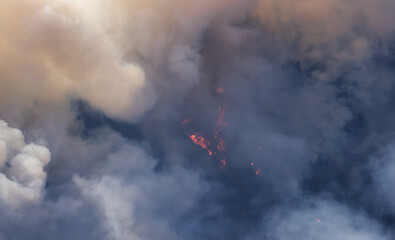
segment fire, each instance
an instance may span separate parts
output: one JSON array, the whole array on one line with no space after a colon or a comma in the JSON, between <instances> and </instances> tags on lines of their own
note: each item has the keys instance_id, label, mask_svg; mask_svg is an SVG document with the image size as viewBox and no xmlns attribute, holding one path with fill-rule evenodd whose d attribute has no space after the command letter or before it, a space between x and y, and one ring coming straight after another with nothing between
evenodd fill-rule
<instances>
[{"instance_id":1,"label":"fire","mask_svg":"<svg viewBox=\"0 0 395 240\"><path fill-rule=\"evenodd\" d=\"M221 130L229 125L228 124L225 119L226 109L222 104L218 106L218 110L216 122L216 127L212 135L208 135L207 138L201 134L197 133L188 136L193 142L193 143L199 146L203 149L207 151L217 162L218 160L218 165L223 171L227 165L227 155L226 153L227 149L227 145L225 141L221 136ZM226 102L226 98L224 95L224 90L221 86L217 89L217 93L220 95L223 102ZM250 166L252 166L256 175L259 175L261 171L259 168L254 167L254 163L252 161ZM191 119L185 119L182 123L183 126L191 122ZM259 145L258 150L263 150Z\"/></svg>"},{"instance_id":2,"label":"fire","mask_svg":"<svg viewBox=\"0 0 395 240\"><path fill-rule=\"evenodd\" d=\"M213 155L222 159L220 160L222 168L225 167L226 163L226 159L223 155L223 152L227 151L226 150L226 145L224 140L218 136L218 132L216 132L214 140L215 140L215 144L214 148L215 150L215 147L219 150L217 151L209 149L211 148L211 144L212 142L208 139L207 139L202 136L197 134L193 134L188 137L195 143L195 144L208 151L209 155L213 157Z\"/></svg>"},{"instance_id":3,"label":"fire","mask_svg":"<svg viewBox=\"0 0 395 240\"><path fill-rule=\"evenodd\" d=\"M209 155L214 157L219 160L219 164L220 168L224 170L226 165L227 165L225 151L226 153L227 147L224 139L220 137L220 132L221 128L227 127L227 122L224 120L226 112L226 109L220 106L218 108L217 122L217 127L214 133L214 136L210 138L206 138L199 134L193 134L188 137L196 144L207 151L208 151ZM192 121L189 119L185 119L182 123L184 126ZM223 88L218 88L217 91L219 94L223 94L224 92Z\"/></svg>"},{"instance_id":4,"label":"fire","mask_svg":"<svg viewBox=\"0 0 395 240\"><path fill-rule=\"evenodd\" d=\"M229 124L225 121L226 109L221 104L218 108L218 112L217 116L216 127L214 130L214 134L210 136L210 134L206 139L202 134L196 133L188 136L193 142L193 143L199 146L208 152L210 156L212 156L218 161L218 165L221 170L224 170L227 165L227 155L226 157L227 146L225 140L221 136L221 130ZM249 164L252 166L253 170L256 175L261 175L261 169L256 167L253 161ZM182 121L182 125L186 125L191 122L191 119L186 118L186 119ZM222 87L217 89L217 93L223 95L224 91ZM258 150L262 152L262 147L258 145ZM225 96L222 96L224 100L226 100Z\"/></svg>"},{"instance_id":5,"label":"fire","mask_svg":"<svg viewBox=\"0 0 395 240\"><path fill-rule=\"evenodd\" d=\"M221 169L224 169L226 165L226 159L222 159L220 162L221 165L220 166Z\"/></svg>"},{"instance_id":6,"label":"fire","mask_svg":"<svg viewBox=\"0 0 395 240\"><path fill-rule=\"evenodd\" d=\"M191 140L196 144L206 149L208 147L209 143L209 141L202 137L198 135L197 135L194 134L190 136Z\"/></svg>"},{"instance_id":7,"label":"fire","mask_svg":"<svg viewBox=\"0 0 395 240\"><path fill-rule=\"evenodd\" d=\"M202 148L207 150L210 156L213 155L213 152L209 149L210 141L199 135L196 135L194 134L189 136L190 138L194 143Z\"/></svg>"},{"instance_id":8,"label":"fire","mask_svg":"<svg viewBox=\"0 0 395 240\"><path fill-rule=\"evenodd\" d=\"M224 121L225 114L226 112L225 108L219 107L218 109L217 122L217 126L221 128L225 127L227 126L227 122Z\"/></svg>"},{"instance_id":9,"label":"fire","mask_svg":"<svg viewBox=\"0 0 395 240\"><path fill-rule=\"evenodd\" d=\"M224 89L221 87L220 86L217 90L218 95L219 94L223 94L224 93Z\"/></svg>"},{"instance_id":10,"label":"fire","mask_svg":"<svg viewBox=\"0 0 395 240\"><path fill-rule=\"evenodd\" d=\"M253 169L253 170L256 175L260 175L261 173L261 169L256 167L255 168L255 163L253 162L251 162L250 165Z\"/></svg>"},{"instance_id":11,"label":"fire","mask_svg":"<svg viewBox=\"0 0 395 240\"><path fill-rule=\"evenodd\" d=\"M219 133L217 130L215 133L215 140L217 144L217 148L219 152L225 152L227 147L226 146L225 142L223 138L219 137Z\"/></svg>"},{"instance_id":12,"label":"fire","mask_svg":"<svg viewBox=\"0 0 395 240\"><path fill-rule=\"evenodd\" d=\"M256 175L259 175L261 171L260 169L256 169L255 172Z\"/></svg>"},{"instance_id":13,"label":"fire","mask_svg":"<svg viewBox=\"0 0 395 240\"><path fill-rule=\"evenodd\" d=\"M219 138L217 142L217 149L222 152L226 151L226 146L224 140L221 138Z\"/></svg>"}]
</instances>

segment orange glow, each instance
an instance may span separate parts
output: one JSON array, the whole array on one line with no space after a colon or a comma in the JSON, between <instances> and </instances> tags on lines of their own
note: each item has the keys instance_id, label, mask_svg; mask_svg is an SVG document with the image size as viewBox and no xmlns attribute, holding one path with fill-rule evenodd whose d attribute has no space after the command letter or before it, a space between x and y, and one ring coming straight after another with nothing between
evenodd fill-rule
<instances>
[{"instance_id":1,"label":"orange glow","mask_svg":"<svg viewBox=\"0 0 395 240\"><path fill-rule=\"evenodd\" d=\"M256 175L259 175L261 171L260 169L256 169L255 172Z\"/></svg>"},{"instance_id":2,"label":"orange glow","mask_svg":"<svg viewBox=\"0 0 395 240\"><path fill-rule=\"evenodd\" d=\"M210 149L208 149L209 144L210 146L210 141L206 139L201 136L193 134L193 135L188 136L190 137L190 138L194 143L202 148L207 150L210 156L214 154L213 153Z\"/></svg>"},{"instance_id":3,"label":"orange glow","mask_svg":"<svg viewBox=\"0 0 395 240\"><path fill-rule=\"evenodd\" d=\"M322 221L319 219L316 221L319 223Z\"/></svg>"},{"instance_id":4,"label":"orange glow","mask_svg":"<svg viewBox=\"0 0 395 240\"><path fill-rule=\"evenodd\" d=\"M215 134L215 139L217 143L217 147L218 151L222 152L226 151L226 145L224 139L223 139L219 137L218 138L218 133Z\"/></svg>"},{"instance_id":5,"label":"orange glow","mask_svg":"<svg viewBox=\"0 0 395 240\"><path fill-rule=\"evenodd\" d=\"M217 93L219 94L223 94L224 93L224 89L221 87L217 89Z\"/></svg>"},{"instance_id":6,"label":"orange glow","mask_svg":"<svg viewBox=\"0 0 395 240\"><path fill-rule=\"evenodd\" d=\"M218 110L217 122L217 126L222 128L227 126L227 122L224 121L225 114L226 112L225 108L219 107Z\"/></svg>"},{"instance_id":7,"label":"orange glow","mask_svg":"<svg viewBox=\"0 0 395 240\"><path fill-rule=\"evenodd\" d=\"M224 169L226 165L226 161L227 160L223 159L220 161L221 165L220 167L223 169Z\"/></svg>"},{"instance_id":8,"label":"orange glow","mask_svg":"<svg viewBox=\"0 0 395 240\"><path fill-rule=\"evenodd\" d=\"M186 119L182 121L183 126L184 125L190 123L191 120L190 119Z\"/></svg>"},{"instance_id":9,"label":"orange glow","mask_svg":"<svg viewBox=\"0 0 395 240\"><path fill-rule=\"evenodd\" d=\"M207 148L208 144L209 146L209 141L202 137L194 134L190 136L190 139L196 144L202 147L203 148Z\"/></svg>"},{"instance_id":10,"label":"orange glow","mask_svg":"<svg viewBox=\"0 0 395 240\"><path fill-rule=\"evenodd\" d=\"M206 150L209 154L211 156L217 161L219 166L221 170L225 170L226 164L227 166L226 155L227 146L224 139L220 137L221 129L227 126L227 122L225 120L226 109L220 105L218 108L217 123L216 121L217 126L214 130L214 134L207 137L203 137L203 135L198 133L190 135L189 134L189 138L197 145ZM227 99L223 96L224 90L221 86L217 90L218 94L222 95L223 99ZM182 123L184 126L192 121L189 119L185 119Z\"/></svg>"}]
</instances>

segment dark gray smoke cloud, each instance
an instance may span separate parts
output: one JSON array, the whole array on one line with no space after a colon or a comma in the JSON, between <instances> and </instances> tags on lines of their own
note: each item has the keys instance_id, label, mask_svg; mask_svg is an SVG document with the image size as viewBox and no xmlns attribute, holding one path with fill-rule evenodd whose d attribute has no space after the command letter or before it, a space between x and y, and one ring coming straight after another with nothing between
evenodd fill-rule
<instances>
[{"instance_id":1,"label":"dark gray smoke cloud","mask_svg":"<svg viewBox=\"0 0 395 240\"><path fill-rule=\"evenodd\" d=\"M105 240L186 239L190 240L211 239L281 240L286 239L344 239L389 240L395 238L395 196L392 189L395 179L394 129L395 57L395 3L391 0L276 0L199 0L158 0L72 1L24 0L20 1L0 0L0 158L0 239L101 239Z\"/></svg>"}]
</instances>

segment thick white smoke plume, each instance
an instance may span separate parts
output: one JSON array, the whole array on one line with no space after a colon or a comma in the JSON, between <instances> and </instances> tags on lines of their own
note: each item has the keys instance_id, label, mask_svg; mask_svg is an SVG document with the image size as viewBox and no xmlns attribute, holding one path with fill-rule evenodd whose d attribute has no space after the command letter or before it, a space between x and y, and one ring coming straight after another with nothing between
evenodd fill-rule
<instances>
[{"instance_id":1,"label":"thick white smoke plume","mask_svg":"<svg viewBox=\"0 0 395 240\"><path fill-rule=\"evenodd\" d=\"M281 240L286 239L346 239L387 240L395 237L395 197L391 190L395 170L393 145L395 90L395 0L55 0L0 0L0 120L0 178L0 239L82 239L117 240L186 239L190 240L215 239Z\"/></svg>"},{"instance_id":2,"label":"thick white smoke plume","mask_svg":"<svg viewBox=\"0 0 395 240\"><path fill-rule=\"evenodd\" d=\"M50 161L50 153L48 149L42 146L34 144L25 145L24 137L20 130L9 127L7 123L1 120L0 121L0 194L0 199L3 208L17 208L30 203L37 203L42 199L45 192L44 189L47 175L44 168Z\"/></svg>"},{"instance_id":3,"label":"thick white smoke plume","mask_svg":"<svg viewBox=\"0 0 395 240\"><path fill-rule=\"evenodd\" d=\"M127 120L131 120L143 113L152 102L151 98L146 97L147 86L144 72L136 65L123 59L123 52L106 31L97 27L97 22L85 19L85 12L81 12L70 2L54 1L26 1L22 2L8 1L2 1L1 16L0 38L2 42L0 49L2 55L0 75L4 82L0 91L2 105L12 100L14 107L31 107L30 102L35 101L47 103L51 102L55 106L63 104L69 97L80 97L111 116ZM99 14L93 10L92 14Z\"/></svg>"}]
</instances>

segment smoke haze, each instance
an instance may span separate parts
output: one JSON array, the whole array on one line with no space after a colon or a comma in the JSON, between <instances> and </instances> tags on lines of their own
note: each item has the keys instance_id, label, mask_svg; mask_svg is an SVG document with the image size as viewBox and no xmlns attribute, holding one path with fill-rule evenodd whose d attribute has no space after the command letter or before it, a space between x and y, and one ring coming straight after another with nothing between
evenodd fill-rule
<instances>
[{"instance_id":1,"label":"smoke haze","mask_svg":"<svg viewBox=\"0 0 395 240\"><path fill-rule=\"evenodd\" d=\"M0 240L21 239L183 240L218 239L277 240L344 239L389 240L395 238L395 196L392 187L395 181L394 122L395 86L395 2L391 0L202 0L18 0L0 0L0 215Z\"/></svg>"}]
</instances>

